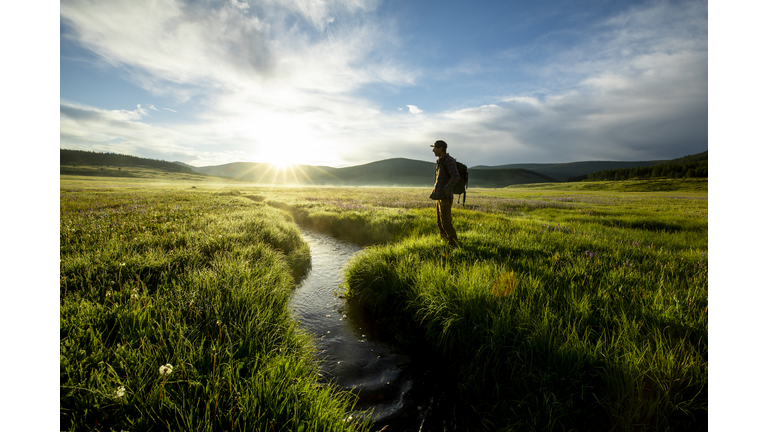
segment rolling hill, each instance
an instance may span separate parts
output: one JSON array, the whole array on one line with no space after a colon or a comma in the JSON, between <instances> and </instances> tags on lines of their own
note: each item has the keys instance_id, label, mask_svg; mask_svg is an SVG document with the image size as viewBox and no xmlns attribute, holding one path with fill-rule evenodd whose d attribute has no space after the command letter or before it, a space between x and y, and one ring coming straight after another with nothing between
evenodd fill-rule
<instances>
[{"instance_id":1,"label":"rolling hill","mask_svg":"<svg viewBox=\"0 0 768 432\"><path fill-rule=\"evenodd\" d=\"M297 165L284 170L279 170L267 163L238 162L214 166L196 167L180 162L170 162L125 155L60 149L60 175L93 175L130 176L129 172L121 172L119 167L146 167L163 171L222 177L249 182L269 184L322 185L333 186L407 186L428 187L434 184L434 162L421 161L403 158L388 159L350 167L338 168L323 166ZM593 161L556 164L513 164L497 166L477 166L469 168L469 187L485 187L494 188L516 185L567 181L572 178L608 170L655 166L665 164L707 160L707 151L700 154L669 160L627 162L609 161ZM107 174L104 169L86 171L83 166L96 167L118 167Z\"/></svg>"},{"instance_id":2,"label":"rolling hill","mask_svg":"<svg viewBox=\"0 0 768 432\"><path fill-rule=\"evenodd\" d=\"M570 178L576 177L599 171L626 168L644 167L658 165L669 161L664 160L659 160L655 161L640 161L632 162L610 161L589 161L565 163L553 164L511 164L499 166L476 166L472 169L479 170L493 170L517 168L529 170L552 177L558 181L566 181Z\"/></svg>"},{"instance_id":3,"label":"rolling hill","mask_svg":"<svg viewBox=\"0 0 768 432\"><path fill-rule=\"evenodd\" d=\"M496 166L488 166L482 165L471 167L475 170L493 170L517 168L529 170L541 174L549 176L559 181L569 181L569 179L582 178L590 174L602 171L606 171L636 168L650 167L667 164L677 164L703 161L707 160L707 151L704 152L679 158L668 160L636 161L587 161L566 163L550 164L533 163L515 164L511 164Z\"/></svg>"},{"instance_id":4,"label":"rolling hill","mask_svg":"<svg viewBox=\"0 0 768 432\"><path fill-rule=\"evenodd\" d=\"M283 183L309 185L367 186L411 186L428 187L434 184L435 163L401 158L393 158L350 167L338 168L319 166L298 165L284 171L277 170L269 164L239 162L216 166L193 168L197 172L213 175L263 183ZM484 170L469 169L469 187L501 187L518 184L556 182L554 178L525 169L514 168L510 169Z\"/></svg>"}]
</instances>

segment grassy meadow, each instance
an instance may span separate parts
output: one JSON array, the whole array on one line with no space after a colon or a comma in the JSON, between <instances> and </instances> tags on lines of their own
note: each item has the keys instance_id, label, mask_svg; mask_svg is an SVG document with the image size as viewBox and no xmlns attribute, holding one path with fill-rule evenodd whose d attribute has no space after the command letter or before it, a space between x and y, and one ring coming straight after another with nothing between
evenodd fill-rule
<instances>
[{"instance_id":1,"label":"grassy meadow","mask_svg":"<svg viewBox=\"0 0 768 432\"><path fill-rule=\"evenodd\" d=\"M460 396L476 412L478 430L596 430L600 431L707 430L708 283L707 262L708 218L706 181L681 180L625 182L532 185L497 189L470 189L466 207L454 206L454 221L462 247L451 251L439 238L429 190L416 188L298 188L239 185L91 188L95 180L61 178L61 429L177 430L365 430L367 425L344 421L353 399L331 387L315 386L311 343L290 319L286 306L294 280L305 271L310 257L295 224L369 246L346 267L347 295L362 304L377 321L380 330L408 349L431 356L459 384ZM158 373L165 363L174 366L169 376Z\"/></svg>"},{"instance_id":2,"label":"grassy meadow","mask_svg":"<svg viewBox=\"0 0 768 432\"><path fill-rule=\"evenodd\" d=\"M60 356L61 430L200 430L351 431L364 429L364 424L347 422L345 416L353 402L351 396L317 384L311 339L300 331L286 308L295 281L309 266L309 251L288 213L218 190L157 187L89 188L62 180L60 194Z\"/></svg>"}]
</instances>

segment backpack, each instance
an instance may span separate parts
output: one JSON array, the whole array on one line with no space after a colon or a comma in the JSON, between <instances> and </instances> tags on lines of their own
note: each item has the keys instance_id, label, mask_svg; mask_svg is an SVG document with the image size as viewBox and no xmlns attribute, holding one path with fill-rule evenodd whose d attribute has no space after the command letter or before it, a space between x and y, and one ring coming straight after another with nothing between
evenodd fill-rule
<instances>
[{"instance_id":1,"label":"backpack","mask_svg":"<svg viewBox=\"0 0 768 432\"><path fill-rule=\"evenodd\" d=\"M456 161L457 168L461 177L461 181L454 186L453 194L459 195L463 194L463 200L462 205L465 205L466 199L466 190L468 186L468 167L464 164ZM457 203L458 203L459 198L457 195Z\"/></svg>"},{"instance_id":2,"label":"backpack","mask_svg":"<svg viewBox=\"0 0 768 432\"><path fill-rule=\"evenodd\" d=\"M466 165L458 161L454 158L458 170L461 178L461 181L456 184L453 189L452 193L455 195L464 195L462 205L465 205L466 197L466 190L468 187L468 169ZM459 201L460 197L457 197L457 204Z\"/></svg>"}]
</instances>

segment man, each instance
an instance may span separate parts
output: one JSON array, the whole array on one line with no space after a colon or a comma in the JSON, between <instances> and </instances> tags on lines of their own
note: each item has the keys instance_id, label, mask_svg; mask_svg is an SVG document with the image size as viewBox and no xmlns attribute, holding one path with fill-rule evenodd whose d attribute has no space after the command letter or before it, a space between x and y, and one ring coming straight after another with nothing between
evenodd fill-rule
<instances>
[{"instance_id":1,"label":"man","mask_svg":"<svg viewBox=\"0 0 768 432\"><path fill-rule=\"evenodd\" d=\"M434 155L438 158L435 173L435 184L429 199L436 200L437 216L437 221L440 232L442 238L446 240L451 247L458 247L458 242L457 235L452 223L451 209L453 200L453 188L461 179L456 163L456 160L447 153L447 143L442 140L438 140L432 146Z\"/></svg>"}]
</instances>

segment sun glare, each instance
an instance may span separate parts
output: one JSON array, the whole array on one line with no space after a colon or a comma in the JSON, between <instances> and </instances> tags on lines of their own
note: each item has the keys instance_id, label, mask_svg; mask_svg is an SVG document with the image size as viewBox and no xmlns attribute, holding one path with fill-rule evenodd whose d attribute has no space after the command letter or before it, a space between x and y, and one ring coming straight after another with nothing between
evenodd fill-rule
<instances>
[{"instance_id":1,"label":"sun glare","mask_svg":"<svg viewBox=\"0 0 768 432\"><path fill-rule=\"evenodd\" d=\"M263 162L268 163L268 168L262 171L261 176L258 180L276 184L299 184L306 180L307 177L298 165L299 161L295 159L296 154L289 154L288 149L295 148L288 146L281 146L270 149L268 153L261 154L258 158Z\"/></svg>"},{"instance_id":2,"label":"sun glare","mask_svg":"<svg viewBox=\"0 0 768 432\"><path fill-rule=\"evenodd\" d=\"M292 166L293 164L288 162L282 161L273 161L271 162L270 163L271 167L279 171L285 170Z\"/></svg>"},{"instance_id":3,"label":"sun glare","mask_svg":"<svg viewBox=\"0 0 768 432\"><path fill-rule=\"evenodd\" d=\"M264 162L268 162L274 170L285 170L295 164L295 161L293 160L291 155L286 152L281 148L271 149L268 154L262 155L265 159Z\"/></svg>"}]
</instances>

